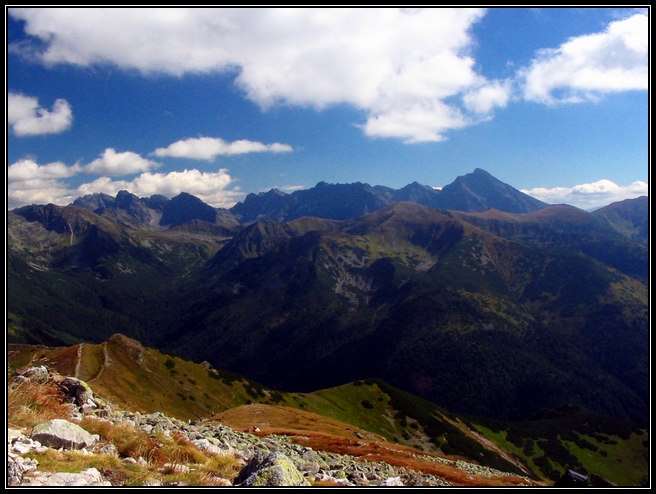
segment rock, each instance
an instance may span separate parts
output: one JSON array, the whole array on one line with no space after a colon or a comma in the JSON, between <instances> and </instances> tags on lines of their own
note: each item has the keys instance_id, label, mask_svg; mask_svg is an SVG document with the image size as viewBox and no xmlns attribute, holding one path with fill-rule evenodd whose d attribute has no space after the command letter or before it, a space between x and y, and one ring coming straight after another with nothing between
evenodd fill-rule
<instances>
[{"instance_id":1,"label":"rock","mask_svg":"<svg viewBox=\"0 0 656 494\"><path fill-rule=\"evenodd\" d=\"M97 444L97 453L115 456L118 456L118 449L115 445L111 443L108 443L101 446Z\"/></svg>"},{"instance_id":2,"label":"rock","mask_svg":"<svg viewBox=\"0 0 656 494\"><path fill-rule=\"evenodd\" d=\"M47 378L49 374L48 369L43 365L36 367L30 367L21 374L25 377L38 380Z\"/></svg>"},{"instance_id":3,"label":"rock","mask_svg":"<svg viewBox=\"0 0 656 494\"><path fill-rule=\"evenodd\" d=\"M404 486L403 482L402 482L400 477L389 477L382 482L381 481L380 486Z\"/></svg>"},{"instance_id":4,"label":"rock","mask_svg":"<svg viewBox=\"0 0 656 494\"><path fill-rule=\"evenodd\" d=\"M22 479L22 471L17 464L16 460L12 457L8 457L7 466L7 486L15 486L19 485Z\"/></svg>"},{"instance_id":5,"label":"rock","mask_svg":"<svg viewBox=\"0 0 656 494\"><path fill-rule=\"evenodd\" d=\"M21 486L57 486L61 487L78 486L111 486L111 482L104 480L97 468L89 468L77 473L53 473L35 472L34 476L30 477L24 477Z\"/></svg>"},{"instance_id":6,"label":"rock","mask_svg":"<svg viewBox=\"0 0 656 494\"><path fill-rule=\"evenodd\" d=\"M329 475L324 472L320 472L313 478L317 482L322 482L326 485L339 486L355 486L355 484L346 479L342 478L337 478L333 476Z\"/></svg>"},{"instance_id":7,"label":"rock","mask_svg":"<svg viewBox=\"0 0 656 494\"><path fill-rule=\"evenodd\" d=\"M31 435L32 439L39 442L43 445L53 448L76 449L83 449L94 445L99 439L98 435L93 435L77 425L62 419L53 419L51 421L35 426Z\"/></svg>"},{"instance_id":8,"label":"rock","mask_svg":"<svg viewBox=\"0 0 656 494\"><path fill-rule=\"evenodd\" d=\"M93 393L88 384L81 380L73 377L67 377L61 382L61 386L67 398L74 402L78 407L82 408L87 407L87 408L91 407L95 408L97 406L93 401Z\"/></svg>"},{"instance_id":9,"label":"rock","mask_svg":"<svg viewBox=\"0 0 656 494\"><path fill-rule=\"evenodd\" d=\"M310 486L310 484L287 456L277 451L267 454L257 453L242 471L235 482L235 485L246 486Z\"/></svg>"},{"instance_id":10,"label":"rock","mask_svg":"<svg viewBox=\"0 0 656 494\"><path fill-rule=\"evenodd\" d=\"M181 464L177 463L165 463L159 470L160 472L170 474L182 474L190 472L190 468L186 465Z\"/></svg>"},{"instance_id":11,"label":"rock","mask_svg":"<svg viewBox=\"0 0 656 494\"><path fill-rule=\"evenodd\" d=\"M10 428L7 429L7 437L8 443L12 443L15 440L19 438L24 435L18 430Z\"/></svg>"}]
</instances>

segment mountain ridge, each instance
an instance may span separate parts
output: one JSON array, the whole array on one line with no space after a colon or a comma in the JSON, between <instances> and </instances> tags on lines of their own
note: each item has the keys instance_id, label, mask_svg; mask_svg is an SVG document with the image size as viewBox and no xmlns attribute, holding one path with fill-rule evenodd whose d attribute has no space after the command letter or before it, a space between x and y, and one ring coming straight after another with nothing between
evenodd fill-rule
<instances>
[{"instance_id":1,"label":"mountain ridge","mask_svg":"<svg viewBox=\"0 0 656 494\"><path fill-rule=\"evenodd\" d=\"M127 197L131 198L132 208L136 210L153 204L158 214L164 214L159 221L160 226L177 225L193 219L215 222L214 212L232 216L234 220L242 224L260 220L287 221L307 216L339 220L349 219L370 213L396 202L414 202L431 208L452 209L470 211L483 211L492 207L518 213L534 211L549 205L531 197L498 180L478 167L474 172L457 178L453 183L444 187L440 190L414 182L398 190L382 186L372 186L359 182L348 184L329 184L321 181L313 187L288 194L276 189L256 194L252 193L229 209L213 208L187 193L183 192L171 200L177 203L165 210L170 201L162 204L161 196L153 196L147 199L139 199L125 190L118 193L116 200L105 194L93 194L76 199L73 204L88 208L102 215L106 209L128 209L123 203Z\"/></svg>"},{"instance_id":2,"label":"mountain ridge","mask_svg":"<svg viewBox=\"0 0 656 494\"><path fill-rule=\"evenodd\" d=\"M373 376L458 411L505 418L523 418L543 407L554 407L569 401L643 424L648 414L648 248L608 222L605 217L566 206L551 206L520 214L489 209L482 212L461 212L399 201L364 215L339 220L304 216L288 221L262 220L241 224L225 210L210 223L187 213L186 222L165 227L140 224L78 206L29 206L8 212L7 286L8 342L63 344L104 341L119 327L131 337L193 360L206 360L280 389L310 389ZM103 213L116 206L107 199L86 202ZM125 193L119 203L132 208L141 203ZM463 375L471 384L455 393ZM162 212L170 204L152 197ZM371 187L380 197L391 192ZM319 189L336 191L325 183Z\"/></svg>"}]
</instances>

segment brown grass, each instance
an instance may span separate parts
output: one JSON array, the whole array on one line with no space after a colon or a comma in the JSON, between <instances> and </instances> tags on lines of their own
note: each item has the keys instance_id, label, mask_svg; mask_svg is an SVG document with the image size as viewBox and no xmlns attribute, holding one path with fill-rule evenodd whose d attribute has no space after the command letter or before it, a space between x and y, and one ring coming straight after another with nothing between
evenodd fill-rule
<instances>
[{"instance_id":1,"label":"brown grass","mask_svg":"<svg viewBox=\"0 0 656 494\"><path fill-rule=\"evenodd\" d=\"M161 432L150 435L128 423L116 424L106 420L88 416L77 422L87 432L100 435L100 443L114 444L118 454L87 454L77 451L59 451L48 448L45 453L30 453L26 455L39 460L39 470L53 472L78 472L85 468L95 467L115 485L142 486L147 480L160 479L173 485L181 483L196 486L214 486L225 485L225 478L232 482L243 466L242 460L233 452L215 455L207 454L201 451L182 434L175 432L168 435ZM60 375L52 374L45 378L10 382L7 398L8 426L29 434L35 425L57 418L71 420L71 407L58 385ZM193 465L193 471L186 473L166 472L163 465L167 464ZM142 457L147 464L129 464L121 460L128 457L137 460Z\"/></svg>"},{"instance_id":2,"label":"brown grass","mask_svg":"<svg viewBox=\"0 0 656 494\"><path fill-rule=\"evenodd\" d=\"M251 404L236 407L228 410L216 416L217 420L234 429L243 431L252 432L254 427L258 427L261 431L286 430L291 434L304 432L311 433L319 432L333 436L355 439L363 437L376 437L381 440L385 440L381 437L347 423L311 412L285 406L260 404Z\"/></svg>"},{"instance_id":3,"label":"brown grass","mask_svg":"<svg viewBox=\"0 0 656 494\"><path fill-rule=\"evenodd\" d=\"M158 442L133 426L127 423L119 424L114 424L108 421L88 418L84 418L79 425L92 434L98 434L102 441L113 444L117 449L119 456L137 459L141 457L153 463L165 463L168 457L160 452L160 446Z\"/></svg>"},{"instance_id":4,"label":"brown grass","mask_svg":"<svg viewBox=\"0 0 656 494\"><path fill-rule=\"evenodd\" d=\"M439 456L407 446L403 446L386 441L381 438L373 441L368 439L371 434L348 424L307 412L280 406L260 405L247 405L229 410L218 416L220 421L230 427L263 436L271 434L287 435L294 442L316 450L351 455L359 459L375 462L382 461L392 465L437 476L456 486L514 486L522 484L542 485L511 474L494 477L487 477L468 473L450 464L426 459L425 456ZM253 427L259 427L259 432L253 432ZM455 457L447 457L451 460L462 459Z\"/></svg>"},{"instance_id":5,"label":"brown grass","mask_svg":"<svg viewBox=\"0 0 656 494\"><path fill-rule=\"evenodd\" d=\"M51 381L41 383L30 380L20 382L10 381L7 396L7 418L9 427L20 429L30 429L36 425L57 418L67 417L71 413L71 408L60 389Z\"/></svg>"},{"instance_id":6,"label":"brown grass","mask_svg":"<svg viewBox=\"0 0 656 494\"><path fill-rule=\"evenodd\" d=\"M447 481L456 486L510 486L523 484L540 485L540 483L529 481L523 478L510 475L487 477L466 472L450 464L430 460L421 456L437 456L408 447L385 443L366 441L355 441L317 434L301 436L291 436L293 442L319 450L330 451L336 453L353 455L360 460L376 462L381 461L399 467L434 475Z\"/></svg>"}]
</instances>

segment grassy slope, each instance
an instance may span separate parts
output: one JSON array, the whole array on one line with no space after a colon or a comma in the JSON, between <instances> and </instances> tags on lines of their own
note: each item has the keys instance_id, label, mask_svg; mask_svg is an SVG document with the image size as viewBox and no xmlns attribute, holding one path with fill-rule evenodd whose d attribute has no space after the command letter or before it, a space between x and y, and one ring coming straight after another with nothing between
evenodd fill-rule
<instances>
[{"instance_id":1,"label":"grassy slope","mask_svg":"<svg viewBox=\"0 0 656 494\"><path fill-rule=\"evenodd\" d=\"M381 442L387 445L411 446L428 454L458 455L504 471L520 472L522 463L542 478L555 480L567 467L593 473L620 485L640 485L646 480L648 469L648 433L635 427L583 413L517 424L498 422L492 424L453 415L434 404L376 380L359 381L310 393L283 393L269 389L235 374L219 371L142 346L136 341L117 334L100 345L88 344L54 348L23 345L8 345L9 364L13 368L45 364L65 375L76 375L87 382L98 395L130 410L150 413L158 411L182 419L223 418L226 424L246 429L254 425L277 428L275 432L312 430L325 436ZM476 433L480 433L507 454L503 457L477 440ZM243 407L247 403L265 404L270 406ZM550 463L545 468L545 457Z\"/></svg>"}]
</instances>

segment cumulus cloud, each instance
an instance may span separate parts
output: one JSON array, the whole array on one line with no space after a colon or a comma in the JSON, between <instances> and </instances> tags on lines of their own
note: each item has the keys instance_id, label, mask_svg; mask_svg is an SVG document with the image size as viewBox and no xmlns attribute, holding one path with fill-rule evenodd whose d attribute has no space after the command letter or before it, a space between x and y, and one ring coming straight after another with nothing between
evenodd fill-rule
<instances>
[{"instance_id":1,"label":"cumulus cloud","mask_svg":"<svg viewBox=\"0 0 656 494\"><path fill-rule=\"evenodd\" d=\"M467 109L477 114L488 115L496 107L505 107L510 99L512 93L510 81L495 81L473 89L466 93L463 98L464 104Z\"/></svg>"},{"instance_id":2,"label":"cumulus cloud","mask_svg":"<svg viewBox=\"0 0 656 494\"><path fill-rule=\"evenodd\" d=\"M56 162L40 165L33 159L22 159L9 166L7 171L8 187L8 208L12 209L26 205L51 203L59 205L67 205L79 197L94 193L104 193L114 196L121 190L127 190L140 197L148 197L155 194L160 194L170 198L184 192L194 195L214 207L231 207L245 195L234 184L236 180L230 176L227 169L220 169L215 172L204 172L194 169L164 173L153 173L152 170L160 165L133 152L117 152L109 147L95 160L85 165L77 164L68 166L61 162ZM278 144L268 145L247 141L237 141L232 143L224 143L229 151L222 154L237 154L243 152L254 152L263 149L272 152L287 151L287 146ZM74 186L69 185L67 180L81 174L103 175L93 181ZM110 177L140 174L131 180L117 180Z\"/></svg>"},{"instance_id":3,"label":"cumulus cloud","mask_svg":"<svg viewBox=\"0 0 656 494\"><path fill-rule=\"evenodd\" d=\"M572 38L558 48L541 50L530 66L520 71L525 99L545 103L576 102L595 100L605 93L630 90L644 90L648 89L649 61L648 55L649 39L649 20L647 14L640 13L625 19L611 22L603 32L596 33Z\"/></svg>"},{"instance_id":4,"label":"cumulus cloud","mask_svg":"<svg viewBox=\"0 0 656 494\"><path fill-rule=\"evenodd\" d=\"M50 179L69 178L81 172L81 167L77 164L72 166L68 166L61 162L55 162L43 165L39 165L32 159L25 158L18 161L7 168L7 179L9 183L19 182L37 179Z\"/></svg>"},{"instance_id":5,"label":"cumulus cloud","mask_svg":"<svg viewBox=\"0 0 656 494\"><path fill-rule=\"evenodd\" d=\"M160 194L170 198L176 196L183 191L195 196L214 207L232 207L243 194L239 189L225 190L234 180L225 169L221 169L216 172L201 172L195 169L167 173L143 173L131 181L113 180L107 177L102 177L94 181L78 187L76 191L78 196L101 192L111 195L115 195L121 190L127 190L140 197L149 197L155 194Z\"/></svg>"},{"instance_id":6,"label":"cumulus cloud","mask_svg":"<svg viewBox=\"0 0 656 494\"><path fill-rule=\"evenodd\" d=\"M51 203L56 204L67 203L74 199L67 187L61 180L72 177L81 172L81 167L78 165L68 166L61 162L56 162L40 165L35 160L26 158L18 161L7 168L7 200L9 209L31 204L46 204Z\"/></svg>"},{"instance_id":7,"label":"cumulus cloud","mask_svg":"<svg viewBox=\"0 0 656 494\"><path fill-rule=\"evenodd\" d=\"M54 103L51 111L39 106L38 98L23 95L18 93L9 92L7 96L7 122L16 136L25 136L56 133L60 133L66 130L71 126L72 120L72 110L70 105L65 99L57 99Z\"/></svg>"},{"instance_id":8,"label":"cumulus cloud","mask_svg":"<svg viewBox=\"0 0 656 494\"><path fill-rule=\"evenodd\" d=\"M160 157L169 156L173 157L212 161L218 155L233 155L257 152L269 152L274 153L289 152L294 151L292 147L286 144L275 143L271 144L267 144L246 140L239 140L231 142L227 142L219 138L203 137L198 138L190 138L178 141L169 145L168 147L156 149L153 154Z\"/></svg>"},{"instance_id":9,"label":"cumulus cloud","mask_svg":"<svg viewBox=\"0 0 656 494\"><path fill-rule=\"evenodd\" d=\"M160 167L160 163L145 159L136 153L132 152L123 152L117 153L113 148L107 148L100 157L88 164L84 168L85 172L91 174L115 176L127 175L151 170L151 169Z\"/></svg>"},{"instance_id":10,"label":"cumulus cloud","mask_svg":"<svg viewBox=\"0 0 656 494\"><path fill-rule=\"evenodd\" d=\"M277 105L296 105L320 109L339 104L349 104L363 112L358 126L369 137L400 138L406 142L439 141L445 139L450 130L463 128L491 118L495 109L508 105L513 88L520 91L525 99L545 103L589 101L613 91L648 89L648 16L644 12L610 23L604 31L572 38L558 47L540 50L532 64L519 70L513 87L508 81L490 80L477 73L471 29L486 13L480 8L185 8L11 8L9 14L25 22L25 32L32 37L8 48L47 65L63 63L78 65L109 64L146 74L157 73L179 76L189 73L231 72L244 95L264 109ZM198 149L185 156L207 156L208 151Z\"/></svg>"},{"instance_id":11,"label":"cumulus cloud","mask_svg":"<svg viewBox=\"0 0 656 494\"><path fill-rule=\"evenodd\" d=\"M627 186L620 186L607 179L603 179L596 182L578 185L571 187L537 188L522 190L522 192L550 204L569 204L585 210L590 210L605 206L611 203L646 195L650 192L647 182L637 181Z\"/></svg>"},{"instance_id":12,"label":"cumulus cloud","mask_svg":"<svg viewBox=\"0 0 656 494\"><path fill-rule=\"evenodd\" d=\"M25 21L25 32L39 42L11 46L13 50L48 64L67 63L83 66L106 63L147 73L183 74L229 71L236 75L235 82L245 96L265 109L278 104L298 105L320 109L337 104L350 104L363 111L364 119L360 126L368 136L401 138L409 142L443 140L447 131L476 123L487 117L494 107L505 105L504 85L477 75L471 52L474 44L469 30L486 12L477 8L404 9L400 8L283 8L165 8L157 9L89 8L80 9L14 8L9 15Z\"/></svg>"},{"instance_id":13,"label":"cumulus cloud","mask_svg":"<svg viewBox=\"0 0 656 494\"><path fill-rule=\"evenodd\" d=\"M45 204L68 205L79 197L94 193L104 193L114 196L121 190L127 190L140 197L148 197L157 193L171 198L182 192L186 192L196 196L205 202L215 207L230 207L243 198L244 194L236 187L227 188L236 182L226 169L221 169L215 172L201 172L195 169L165 173L157 173L145 172L131 180L115 180L106 175L89 182L74 186L69 183L71 178L84 173L89 173L89 168L78 164L70 166L57 162L40 165L31 159L22 159L9 166L7 172L7 204L9 210L32 204ZM135 170L118 165L109 167L109 171L130 170ZM123 174L135 172L129 171Z\"/></svg>"}]
</instances>

